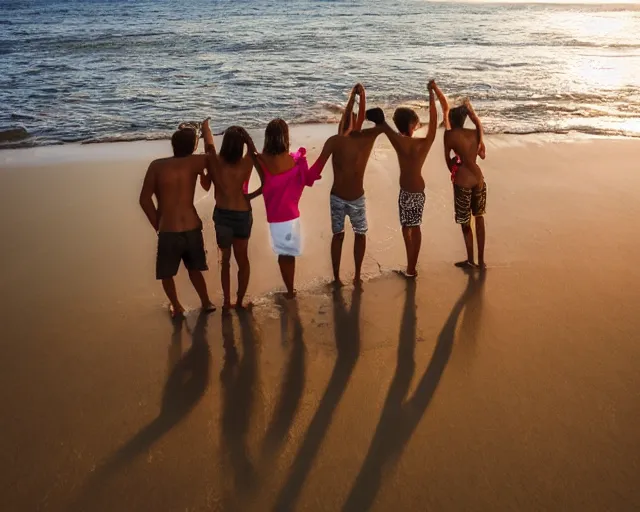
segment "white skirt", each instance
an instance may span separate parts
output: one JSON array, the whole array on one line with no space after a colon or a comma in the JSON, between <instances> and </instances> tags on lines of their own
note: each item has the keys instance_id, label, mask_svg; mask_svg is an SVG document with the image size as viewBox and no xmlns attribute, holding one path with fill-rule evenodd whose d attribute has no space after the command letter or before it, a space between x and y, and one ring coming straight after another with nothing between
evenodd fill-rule
<instances>
[{"instance_id":1,"label":"white skirt","mask_svg":"<svg viewBox=\"0 0 640 512\"><path fill-rule=\"evenodd\" d=\"M301 255L301 233L299 218L289 221L269 224L271 237L271 243L273 251L280 256L292 256L296 257Z\"/></svg>"}]
</instances>

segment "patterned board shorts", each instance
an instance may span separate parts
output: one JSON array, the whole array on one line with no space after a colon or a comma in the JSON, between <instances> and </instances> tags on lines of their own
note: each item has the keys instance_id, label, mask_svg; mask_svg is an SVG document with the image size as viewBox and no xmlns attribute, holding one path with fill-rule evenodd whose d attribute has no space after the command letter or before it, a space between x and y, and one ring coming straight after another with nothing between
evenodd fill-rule
<instances>
[{"instance_id":1,"label":"patterned board shorts","mask_svg":"<svg viewBox=\"0 0 640 512\"><path fill-rule=\"evenodd\" d=\"M423 211L425 206L426 196L424 192L411 193L401 189L398 202L399 204L400 222L403 227L413 227L420 226L422 222Z\"/></svg>"},{"instance_id":2,"label":"patterned board shorts","mask_svg":"<svg viewBox=\"0 0 640 512\"><path fill-rule=\"evenodd\" d=\"M348 201L331 194L330 199L331 222L333 234L338 234L344 232L345 228L345 218L348 216L350 220L354 233L363 235L367 233L368 227L366 212L366 201L364 195L353 201Z\"/></svg>"},{"instance_id":3,"label":"patterned board shorts","mask_svg":"<svg viewBox=\"0 0 640 512\"><path fill-rule=\"evenodd\" d=\"M486 209L487 187L485 183L482 189L476 188L471 189L458 186L454 184L455 221L459 224L466 224L470 223L472 214L475 217L486 215Z\"/></svg>"}]
</instances>

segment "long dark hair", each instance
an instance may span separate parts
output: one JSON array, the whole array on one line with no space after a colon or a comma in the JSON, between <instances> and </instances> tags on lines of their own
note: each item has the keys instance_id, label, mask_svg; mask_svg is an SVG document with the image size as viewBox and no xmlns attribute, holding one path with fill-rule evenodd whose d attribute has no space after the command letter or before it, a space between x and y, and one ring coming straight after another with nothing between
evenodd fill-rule
<instances>
[{"instance_id":1,"label":"long dark hair","mask_svg":"<svg viewBox=\"0 0 640 512\"><path fill-rule=\"evenodd\" d=\"M231 126L225 130L225 131L220 151L220 156L227 164L236 164L243 156L244 150L244 146L248 139L249 135L244 128L237 126Z\"/></svg>"},{"instance_id":2,"label":"long dark hair","mask_svg":"<svg viewBox=\"0 0 640 512\"><path fill-rule=\"evenodd\" d=\"M464 105L458 107L452 108L449 112L449 121L452 128L463 128L467 117L469 113L468 108Z\"/></svg>"},{"instance_id":3,"label":"long dark hair","mask_svg":"<svg viewBox=\"0 0 640 512\"><path fill-rule=\"evenodd\" d=\"M271 155L278 155L284 153L289 153L290 146L289 135L289 129L287 123L281 119L273 119L267 126L265 132L265 136L263 149L263 153Z\"/></svg>"}]
</instances>

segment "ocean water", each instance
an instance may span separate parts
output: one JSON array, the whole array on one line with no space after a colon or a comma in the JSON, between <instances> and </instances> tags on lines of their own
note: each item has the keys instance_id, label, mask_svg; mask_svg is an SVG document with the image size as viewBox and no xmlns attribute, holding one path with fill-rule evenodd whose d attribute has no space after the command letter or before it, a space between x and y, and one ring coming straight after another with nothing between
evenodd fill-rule
<instances>
[{"instance_id":1,"label":"ocean water","mask_svg":"<svg viewBox=\"0 0 640 512\"><path fill-rule=\"evenodd\" d=\"M1 0L0 9L0 147L83 141L129 140L167 137L180 121L210 117L217 131L235 123L255 129L280 116L292 123L336 122L351 86L360 80L367 87L368 103L390 110L399 105L415 106L425 117L426 83L433 76L451 98L470 97L491 133L582 132L593 134L640 136L640 5L612 6L582 5L435 3L423 0L182 0Z\"/></svg>"}]
</instances>

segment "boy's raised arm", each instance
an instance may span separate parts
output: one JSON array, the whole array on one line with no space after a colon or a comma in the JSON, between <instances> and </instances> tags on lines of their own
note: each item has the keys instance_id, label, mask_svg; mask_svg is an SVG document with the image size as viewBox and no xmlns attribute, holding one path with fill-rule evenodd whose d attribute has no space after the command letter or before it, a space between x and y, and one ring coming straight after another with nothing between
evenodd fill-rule
<instances>
[{"instance_id":1,"label":"boy's raised arm","mask_svg":"<svg viewBox=\"0 0 640 512\"><path fill-rule=\"evenodd\" d=\"M351 119L355 102L355 98L357 91L357 85L352 88L346 107L341 119L339 126L338 135L347 135L353 128Z\"/></svg>"},{"instance_id":2,"label":"boy's raised arm","mask_svg":"<svg viewBox=\"0 0 640 512\"><path fill-rule=\"evenodd\" d=\"M474 109L469 99L464 101L469 113L469 117L475 126L477 135L478 143L478 156L484 159L486 155L486 151L484 141L484 135L483 128L481 122Z\"/></svg>"},{"instance_id":3,"label":"boy's raised arm","mask_svg":"<svg viewBox=\"0 0 640 512\"><path fill-rule=\"evenodd\" d=\"M359 131L362 127L366 118L366 94L364 86L359 83L356 86L359 99L359 109L356 121L355 129Z\"/></svg>"},{"instance_id":4,"label":"boy's raised arm","mask_svg":"<svg viewBox=\"0 0 640 512\"><path fill-rule=\"evenodd\" d=\"M431 80L428 85L429 97L429 121L428 130L425 139L426 146L428 150L434 142L437 130L437 124L438 118L437 109L435 104L434 89L435 82Z\"/></svg>"},{"instance_id":5,"label":"boy's raised arm","mask_svg":"<svg viewBox=\"0 0 640 512\"><path fill-rule=\"evenodd\" d=\"M443 113L444 119L444 125L446 130L450 130L451 128L449 120L449 110L450 110L447 98L444 94L440 89L434 79L430 82L435 93L441 106L441 109Z\"/></svg>"},{"instance_id":6,"label":"boy's raised arm","mask_svg":"<svg viewBox=\"0 0 640 512\"><path fill-rule=\"evenodd\" d=\"M202 133L205 145L205 153L210 154L216 155L216 151L215 147L214 140L210 127L210 118L208 118L203 121L202 126Z\"/></svg>"}]
</instances>

